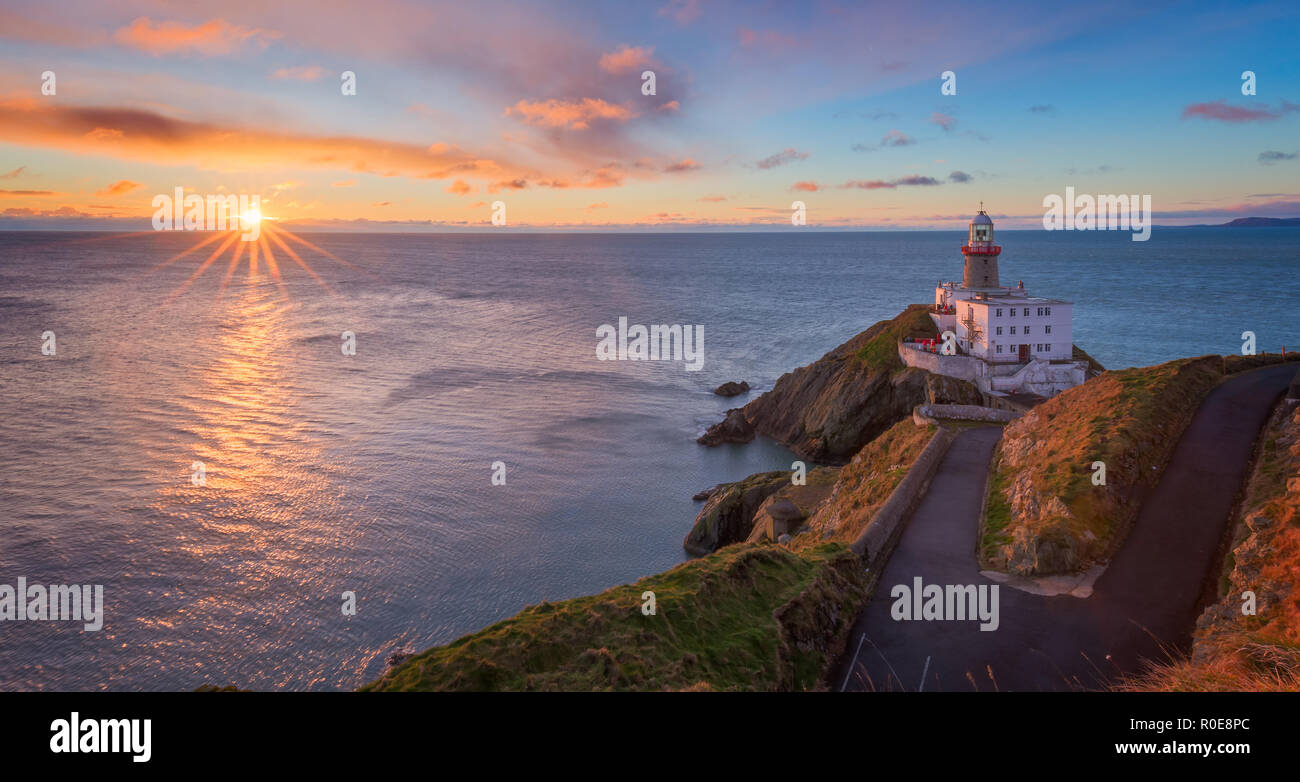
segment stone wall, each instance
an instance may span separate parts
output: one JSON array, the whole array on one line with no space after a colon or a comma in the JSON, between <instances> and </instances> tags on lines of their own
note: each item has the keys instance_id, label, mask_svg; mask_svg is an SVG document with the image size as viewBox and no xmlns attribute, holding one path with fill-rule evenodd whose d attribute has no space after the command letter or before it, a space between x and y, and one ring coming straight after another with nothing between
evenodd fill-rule
<instances>
[{"instance_id":1,"label":"stone wall","mask_svg":"<svg viewBox=\"0 0 1300 782\"><path fill-rule=\"evenodd\" d=\"M867 526L851 546L852 550L864 559L867 567L878 570L884 565L902 533L904 523L919 503L930 483L939 465L955 437L954 432L940 427L908 472Z\"/></svg>"}]
</instances>

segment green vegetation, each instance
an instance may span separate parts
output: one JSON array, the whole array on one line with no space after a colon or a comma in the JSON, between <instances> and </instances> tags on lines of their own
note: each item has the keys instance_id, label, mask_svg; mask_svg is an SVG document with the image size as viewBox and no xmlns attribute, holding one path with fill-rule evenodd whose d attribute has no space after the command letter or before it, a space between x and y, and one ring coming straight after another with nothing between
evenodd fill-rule
<instances>
[{"instance_id":1,"label":"green vegetation","mask_svg":"<svg viewBox=\"0 0 1300 782\"><path fill-rule=\"evenodd\" d=\"M362 690L778 690L814 688L865 599L859 560L841 544L830 543L797 554L780 546L738 544L651 577L595 595L530 607L511 618L411 658ZM655 592L656 614L644 616L642 593Z\"/></svg>"},{"instance_id":2,"label":"green vegetation","mask_svg":"<svg viewBox=\"0 0 1300 782\"><path fill-rule=\"evenodd\" d=\"M904 312L890 321L884 322L883 327L873 335L868 331L866 342L855 352L855 357L874 369L892 372L902 370L904 366L897 353L897 343L905 339L934 338L937 334L933 319L929 316L927 305L915 304L909 306Z\"/></svg>"}]
</instances>

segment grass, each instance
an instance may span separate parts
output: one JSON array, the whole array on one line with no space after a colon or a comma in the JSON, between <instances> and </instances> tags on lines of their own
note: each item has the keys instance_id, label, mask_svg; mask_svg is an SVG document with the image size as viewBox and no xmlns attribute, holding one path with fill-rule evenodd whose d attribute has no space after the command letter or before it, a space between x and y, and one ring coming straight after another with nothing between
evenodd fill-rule
<instances>
[{"instance_id":1,"label":"grass","mask_svg":"<svg viewBox=\"0 0 1300 782\"><path fill-rule=\"evenodd\" d=\"M933 425L918 427L910 417L897 423L861 449L851 462L840 470L838 493L808 521L809 534L796 535L792 544L797 549L819 541L828 540L852 543L865 528L903 478L934 435L937 428Z\"/></svg>"},{"instance_id":2,"label":"grass","mask_svg":"<svg viewBox=\"0 0 1300 782\"><path fill-rule=\"evenodd\" d=\"M892 320L883 322L882 328L873 335L869 336L865 344L856 351L855 357L875 370L894 372L904 369L904 365L898 356L897 349L898 342L907 338L933 338L937 333L933 320L928 313L927 305L913 304Z\"/></svg>"},{"instance_id":3,"label":"grass","mask_svg":"<svg viewBox=\"0 0 1300 782\"><path fill-rule=\"evenodd\" d=\"M397 690L779 690L815 688L835 648L833 639L844 634L865 597L859 582L861 565L844 545L833 543L796 553L780 546L739 544L650 577L596 595L529 607L514 617L415 656L362 689L368 691ZM646 616L642 611L644 592L655 592L656 614ZM823 605L838 605L838 619L827 619Z\"/></svg>"}]
</instances>

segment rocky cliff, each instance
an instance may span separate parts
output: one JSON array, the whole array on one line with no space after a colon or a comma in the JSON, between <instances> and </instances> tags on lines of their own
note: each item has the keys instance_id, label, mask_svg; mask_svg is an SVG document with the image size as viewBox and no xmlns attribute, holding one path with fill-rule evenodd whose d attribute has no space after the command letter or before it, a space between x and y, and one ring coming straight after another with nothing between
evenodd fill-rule
<instances>
[{"instance_id":1,"label":"rocky cliff","mask_svg":"<svg viewBox=\"0 0 1300 782\"><path fill-rule=\"evenodd\" d=\"M900 339L936 337L936 330L925 305L916 304L891 320L880 321L811 364L782 375L773 388L745 406L729 411L726 420L709 429L698 441L706 445L750 441L759 433L779 441L807 460L843 465L865 445L923 403L980 404L981 396L974 384L905 366L896 354Z\"/></svg>"}]
</instances>

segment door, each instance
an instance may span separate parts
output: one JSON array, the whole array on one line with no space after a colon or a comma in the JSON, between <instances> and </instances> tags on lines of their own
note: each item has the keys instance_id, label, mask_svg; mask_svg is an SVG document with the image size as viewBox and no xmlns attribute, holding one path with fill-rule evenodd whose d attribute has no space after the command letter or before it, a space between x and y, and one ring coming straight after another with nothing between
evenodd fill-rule
<instances>
[{"instance_id":1,"label":"door","mask_svg":"<svg viewBox=\"0 0 1300 782\"><path fill-rule=\"evenodd\" d=\"M1030 359L1030 346L1027 344L1019 344L1019 361L1022 363L1027 363Z\"/></svg>"}]
</instances>

